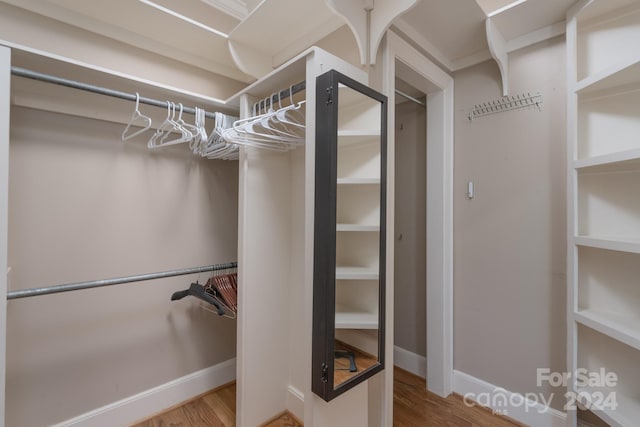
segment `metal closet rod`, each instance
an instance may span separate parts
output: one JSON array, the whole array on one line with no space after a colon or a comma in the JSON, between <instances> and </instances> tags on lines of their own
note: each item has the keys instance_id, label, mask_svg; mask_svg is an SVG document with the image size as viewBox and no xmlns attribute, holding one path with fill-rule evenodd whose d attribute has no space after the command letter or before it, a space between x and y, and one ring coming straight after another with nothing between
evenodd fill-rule
<instances>
[{"instance_id":1,"label":"metal closet rod","mask_svg":"<svg viewBox=\"0 0 640 427\"><path fill-rule=\"evenodd\" d=\"M45 74L19 67L11 66L11 73L16 76L22 77L72 88L131 101L136 101L136 94L132 94L98 86ZM157 107L164 108L168 107L167 102L140 96L138 102ZM183 113L195 114L195 108L183 107ZM204 112L207 118L215 119L215 113L209 112Z\"/></svg>"},{"instance_id":2,"label":"metal closet rod","mask_svg":"<svg viewBox=\"0 0 640 427\"><path fill-rule=\"evenodd\" d=\"M237 268L237 262L229 262L231 263L218 264L206 266L159 272L101 280L80 282L22 290L7 292L7 300L17 299L50 294L80 290L121 284L135 282L192 274Z\"/></svg>"},{"instance_id":3,"label":"metal closet rod","mask_svg":"<svg viewBox=\"0 0 640 427\"><path fill-rule=\"evenodd\" d=\"M291 96L304 90L306 90L306 81L302 81L278 92L258 102L254 103L254 109L256 108L265 109L277 101L281 100L285 100Z\"/></svg>"},{"instance_id":4,"label":"metal closet rod","mask_svg":"<svg viewBox=\"0 0 640 427\"><path fill-rule=\"evenodd\" d=\"M400 96L405 98L415 103L424 107L426 104L418 99L410 95L403 92L398 89L395 89L395 93Z\"/></svg>"}]
</instances>

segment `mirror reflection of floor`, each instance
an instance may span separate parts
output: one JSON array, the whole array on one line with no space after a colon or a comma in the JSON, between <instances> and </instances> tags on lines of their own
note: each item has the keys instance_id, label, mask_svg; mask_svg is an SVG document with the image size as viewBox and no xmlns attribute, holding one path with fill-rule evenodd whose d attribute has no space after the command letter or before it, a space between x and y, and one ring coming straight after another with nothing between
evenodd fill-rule
<instances>
[{"instance_id":1,"label":"mirror reflection of floor","mask_svg":"<svg viewBox=\"0 0 640 427\"><path fill-rule=\"evenodd\" d=\"M350 361L348 358L340 357L334 359L334 388L346 381L363 372L369 368L377 364L377 358L370 354L361 351L338 340L335 340L335 351L349 351L353 353L357 370L356 372L350 372Z\"/></svg>"}]
</instances>

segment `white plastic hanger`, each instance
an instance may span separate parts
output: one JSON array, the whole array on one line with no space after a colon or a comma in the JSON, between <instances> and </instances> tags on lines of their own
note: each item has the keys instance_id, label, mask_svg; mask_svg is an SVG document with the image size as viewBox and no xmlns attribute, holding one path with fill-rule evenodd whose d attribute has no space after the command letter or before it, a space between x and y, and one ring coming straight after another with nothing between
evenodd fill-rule
<instances>
[{"instance_id":1,"label":"white plastic hanger","mask_svg":"<svg viewBox=\"0 0 640 427\"><path fill-rule=\"evenodd\" d=\"M156 148L160 145L160 142L165 132L170 132L174 129L174 125L171 119L172 104L170 101L166 101L167 103L167 116L165 120L159 125L155 132L149 140L147 145L149 149Z\"/></svg>"},{"instance_id":2,"label":"white plastic hanger","mask_svg":"<svg viewBox=\"0 0 640 427\"><path fill-rule=\"evenodd\" d=\"M179 113L178 118L174 120L175 114L175 104L172 103L173 107L173 115L170 121L173 127L173 128L170 132L166 132L162 138L161 138L159 146L168 146L188 142L193 138L193 134L181 124L185 122L182 119L183 107L181 103L179 105L180 109ZM172 140L167 140L167 138L173 133L178 133L181 135L177 138Z\"/></svg>"},{"instance_id":3,"label":"white plastic hanger","mask_svg":"<svg viewBox=\"0 0 640 427\"><path fill-rule=\"evenodd\" d=\"M150 129L152 123L152 119L142 114L139 109L139 102L140 98L139 93L136 92L136 100L135 109L129 122L123 131L121 137L123 142L135 137ZM143 124L141 129L130 134L127 134L132 126L140 126L135 122L139 122L140 120Z\"/></svg>"},{"instance_id":4,"label":"white plastic hanger","mask_svg":"<svg viewBox=\"0 0 640 427\"><path fill-rule=\"evenodd\" d=\"M236 121L231 128L224 131L223 136L226 141L250 147L268 149L278 151L288 151L301 143L300 138L292 138L291 136L285 135L280 131L274 132L273 128L268 127L268 120L274 116L275 112L272 108L267 111L249 118ZM254 115L256 111L254 104Z\"/></svg>"}]
</instances>

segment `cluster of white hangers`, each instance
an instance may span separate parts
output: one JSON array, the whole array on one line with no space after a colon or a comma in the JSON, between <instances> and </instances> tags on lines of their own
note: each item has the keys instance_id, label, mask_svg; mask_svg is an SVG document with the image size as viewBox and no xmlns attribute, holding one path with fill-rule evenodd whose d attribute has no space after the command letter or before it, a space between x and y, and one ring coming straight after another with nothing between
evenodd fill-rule
<instances>
[{"instance_id":1,"label":"cluster of white hangers","mask_svg":"<svg viewBox=\"0 0 640 427\"><path fill-rule=\"evenodd\" d=\"M194 154L213 159L238 160L239 149L237 145L224 140L222 133L224 129L231 127L238 118L215 112L215 127L209 134L205 127L206 111L195 106L195 121L193 125L182 120L183 105L167 101L167 117L158 127L147 143L148 148L152 149L184 143L188 143ZM122 134L122 140L125 141L141 134L151 128L152 120L140 112L139 105L140 94L136 93L136 102L135 109L130 120ZM132 126L142 126L139 130L130 133Z\"/></svg>"},{"instance_id":2,"label":"cluster of white hangers","mask_svg":"<svg viewBox=\"0 0 640 427\"><path fill-rule=\"evenodd\" d=\"M252 117L235 121L232 126L222 131L222 137L227 143L272 150L283 151L290 150L304 143L305 135L305 101L294 103L290 87L289 105L283 107L279 93L275 94L261 102L254 104ZM274 97L277 97L278 106L277 110L273 108ZM264 107L258 106L264 103Z\"/></svg>"}]
</instances>

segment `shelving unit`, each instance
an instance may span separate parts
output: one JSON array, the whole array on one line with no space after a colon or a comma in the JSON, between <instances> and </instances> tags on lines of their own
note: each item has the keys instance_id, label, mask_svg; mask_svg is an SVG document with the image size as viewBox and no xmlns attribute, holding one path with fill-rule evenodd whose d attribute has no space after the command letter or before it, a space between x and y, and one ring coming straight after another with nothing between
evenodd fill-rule
<instances>
[{"instance_id":1,"label":"shelving unit","mask_svg":"<svg viewBox=\"0 0 640 427\"><path fill-rule=\"evenodd\" d=\"M633 426L640 417L640 370L636 369L640 361L640 284L637 279L640 275L640 198L637 190L640 184L640 52L632 46L640 37L640 2L636 0L583 0L569 11L567 23L568 59L568 176L568 369L571 373L582 367L591 372L615 372L619 383L613 388L585 388L574 378L569 385L569 392L576 393L583 404L600 393L613 393L618 406L592 400L589 410L613 426ZM577 426L577 412L569 410L568 425Z\"/></svg>"},{"instance_id":2,"label":"shelving unit","mask_svg":"<svg viewBox=\"0 0 640 427\"><path fill-rule=\"evenodd\" d=\"M615 372L617 376L614 387L585 386L576 388L577 400L591 410L595 414L612 426L635 426L640 415L640 370L636 369L640 361L640 353L615 339L607 335L584 326L578 326L577 331L578 344L577 353L578 364L590 372L598 372L603 368L608 372Z\"/></svg>"},{"instance_id":3,"label":"shelving unit","mask_svg":"<svg viewBox=\"0 0 640 427\"><path fill-rule=\"evenodd\" d=\"M340 85L338 98L340 113L338 127L336 259L337 263L336 278L336 328L344 331L336 336L348 343L355 331L376 330L378 326L378 319L380 216L381 151L380 106L378 102L367 97L350 88ZM374 343L370 343L364 347L375 348ZM357 339L363 339L361 333Z\"/></svg>"},{"instance_id":4,"label":"shelving unit","mask_svg":"<svg viewBox=\"0 0 640 427\"><path fill-rule=\"evenodd\" d=\"M366 406L345 418L345 409L328 404L319 405L317 399L313 398L309 376L313 369L312 337L314 332L312 314L317 305L313 298L315 272L313 266L315 234L313 220L316 207L314 198L316 134L315 130L316 98L315 86L318 75L325 73L326 66L365 83L367 74L315 46L252 84L227 104L240 106L241 117L251 116L253 103L295 83L306 81L305 100L306 136L304 145L289 152L242 148L239 163L239 276L242 286L238 296L241 309L238 314L237 385L237 426L258 426L287 409L309 426L324 425L319 420L326 420L329 425L339 426L342 419L357 420L356 426L363 426L367 411ZM359 289L362 281L377 280L378 272L370 269L367 264L359 264L340 270L341 283L348 283L347 293ZM349 410L367 398L366 389L360 389L343 397ZM378 224L362 216L360 221L339 221L349 227ZM371 398L372 405L380 406L390 395ZM295 347L295 354L283 362L282 351ZM353 316L344 320L349 326L365 324ZM370 184L346 184L339 187L376 187ZM345 231L340 234L371 234L376 232ZM361 308L353 303L351 314ZM286 2L276 2L284 7ZM266 4L258 7L272 7Z\"/></svg>"}]
</instances>

